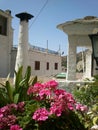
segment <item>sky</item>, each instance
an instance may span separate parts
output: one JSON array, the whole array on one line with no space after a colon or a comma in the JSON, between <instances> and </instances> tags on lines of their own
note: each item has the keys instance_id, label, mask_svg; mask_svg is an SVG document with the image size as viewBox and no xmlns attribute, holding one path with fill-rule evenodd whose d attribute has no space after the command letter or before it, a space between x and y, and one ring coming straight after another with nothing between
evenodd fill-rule
<instances>
[{"instance_id":1,"label":"sky","mask_svg":"<svg viewBox=\"0 0 98 130\"><path fill-rule=\"evenodd\" d=\"M48 48L52 50L58 51L60 46L61 52L62 53L63 51L65 56L66 55L68 50L68 36L62 31L58 29L57 30L57 25L58 25L65 22L70 21L87 16L94 16L98 17L98 0L0 0L0 9L3 10L7 10L7 9L11 10L11 13L13 17L12 22L12 26L14 30L14 42L12 42L16 45L18 45L18 40L19 24L19 20L15 15L22 12L27 12L33 15L34 17L29 22L29 43L32 45L41 47L46 48L47 46L47 40L48 42ZM81 47L80 50L81 52Z\"/></svg>"}]
</instances>

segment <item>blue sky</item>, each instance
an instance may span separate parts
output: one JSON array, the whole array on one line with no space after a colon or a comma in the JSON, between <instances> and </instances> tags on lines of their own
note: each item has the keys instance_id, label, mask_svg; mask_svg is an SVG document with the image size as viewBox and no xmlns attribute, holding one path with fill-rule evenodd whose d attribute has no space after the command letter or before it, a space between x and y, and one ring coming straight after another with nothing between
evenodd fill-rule
<instances>
[{"instance_id":1,"label":"blue sky","mask_svg":"<svg viewBox=\"0 0 98 130\"><path fill-rule=\"evenodd\" d=\"M23 12L27 12L35 16L34 17L34 18L30 20L29 25L29 40L30 44L46 48L47 44L47 39L48 41L48 45L49 49L55 50L56 52L59 48L59 44L61 47L61 51L64 51L65 55L67 54L68 40L68 38L66 34L62 31L56 28L57 25L68 21L73 20L87 16L97 16L98 18L98 0L0 0L0 9L5 10L10 9L12 12L13 19L12 21L12 25L14 29L14 44L18 45L18 39L19 23L19 19L15 17L15 14ZM36 18L42 8L47 1L46 7L45 5L44 9L41 12L39 16Z\"/></svg>"}]
</instances>

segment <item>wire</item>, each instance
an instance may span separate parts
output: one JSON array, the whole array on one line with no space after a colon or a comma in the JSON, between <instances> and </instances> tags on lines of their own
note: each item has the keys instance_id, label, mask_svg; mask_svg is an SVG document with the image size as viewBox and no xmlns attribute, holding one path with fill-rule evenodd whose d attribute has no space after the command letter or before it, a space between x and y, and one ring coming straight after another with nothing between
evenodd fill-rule
<instances>
[{"instance_id":1,"label":"wire","mask_svg":"<svg viewBox=\"0 0 98 130\"><path fill-rule=\"evenodd\" d=\"M48 0L47 0L43 6L40 10L38 14L37 14L35 18L31 24L29 28L30 29L33 24L39 16L43 10L46 6L48 2Z\"/></svg>"}]
</instances>

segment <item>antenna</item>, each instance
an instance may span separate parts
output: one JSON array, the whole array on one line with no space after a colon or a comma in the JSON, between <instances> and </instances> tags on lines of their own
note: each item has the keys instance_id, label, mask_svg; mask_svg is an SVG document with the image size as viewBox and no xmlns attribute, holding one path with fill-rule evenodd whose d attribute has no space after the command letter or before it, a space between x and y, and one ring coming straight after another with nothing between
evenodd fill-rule
<instances>
[{"instance_id":1,"label":"antenna","mask_svg":"<svg viewBox=\"0 0 98 130\"><path fill-rule=\"evenodd\" d=\"M59 48L58 53L61 54L61 45L59 43Z\"/></svg>"},{"instance_id":2,"label":"antenna","mask_svg":"<svg viewBox=\"0 0 98 130\"><path fill-rule=\"evenodd\" d=\"M48 41L47 39L46 46L46 51L48 54Z\"/></svg>"},{"instance_id":3,"label":"antenna","mask_svg":"<svg viewBox=\"0 0 98 130\"><path fill-rule=\"evenodd\" d=\"M48 49L48 39L47 41L47 51Z\"/></svg>"}]
</instances>

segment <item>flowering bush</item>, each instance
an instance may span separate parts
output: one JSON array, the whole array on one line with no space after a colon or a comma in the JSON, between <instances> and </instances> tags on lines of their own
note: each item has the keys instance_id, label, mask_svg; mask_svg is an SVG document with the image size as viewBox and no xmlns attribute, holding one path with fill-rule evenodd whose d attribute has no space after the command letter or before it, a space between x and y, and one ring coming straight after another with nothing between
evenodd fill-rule
<instances>
[{"instance_id":1,"label":"flowering bush","mask_svg":"<svg viewBox=\"0 0 98 130\"><path fill-rule=\"evenodd\" d=\"M71 93L68 93L67 91L60 89L58 89L58 83L55 81L54 80L44 83L37 83L32 86L31 85L27 91L27 95L30 96L30 100L32 97L32 100L21 102L20 102L17 104L9 104L5 106L0 109L0 130L44 130L86 130L86 129L83 123L84 120L81 120L80 117L85 112L87 112L87 107L80 104L76 102Z\"/></svg>"},{"instance_id":2,"label":"flowering bush","mask_svg":"<svg viewBox=\"0 0 98 130\"><path fill-rule=\"evenodd\" d=\"M1 108L0 109L0 130L5 130L6 128L6 130L10 128L12 130L23 130L18 128L20 127L17 125L15 125L18 119L17 118L17 117L19 113L24 111L24 102L19 102L21 103L16 104L18 105L14 104L9 104Z\"/></svg>"}]
</instances>

